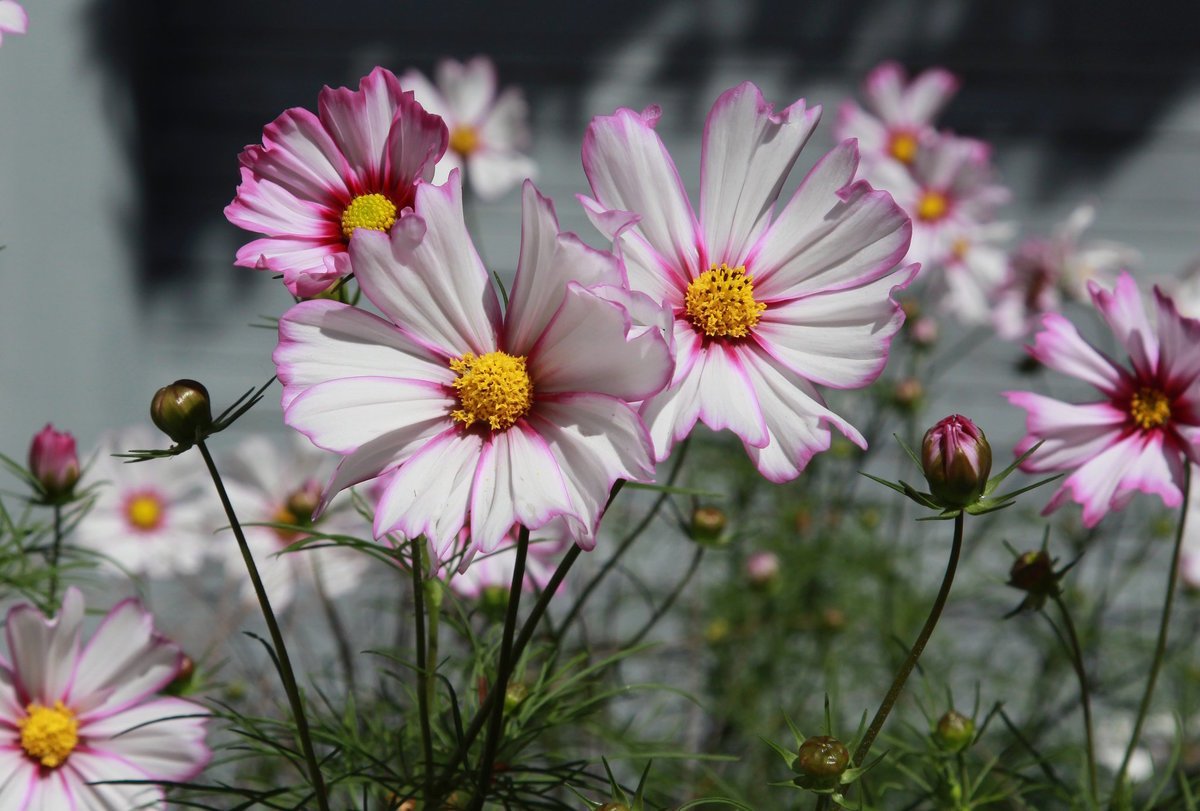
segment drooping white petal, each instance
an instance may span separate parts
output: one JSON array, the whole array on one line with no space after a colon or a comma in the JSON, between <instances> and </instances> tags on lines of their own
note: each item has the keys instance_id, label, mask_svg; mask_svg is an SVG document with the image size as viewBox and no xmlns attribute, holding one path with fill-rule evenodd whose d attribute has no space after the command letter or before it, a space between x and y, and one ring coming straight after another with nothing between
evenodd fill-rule
<instances>
[{"instance_id":1,"label":"drooping white petal","mask_svg":"<svg viewBox=\"0 0 1200 811\"><path fill-rule=\"evenodd\" d=\"M77 588L69 587L64 594L61 610L55 618L47 619L30 604L20 604L9 611L5 625L5 633L16 681L17 693L22 703L37 702L45 706L53 706L54 702L63 698L69 685L79 651L79 640L84 610L83 596Z\"/></svg>"}]
</instances>

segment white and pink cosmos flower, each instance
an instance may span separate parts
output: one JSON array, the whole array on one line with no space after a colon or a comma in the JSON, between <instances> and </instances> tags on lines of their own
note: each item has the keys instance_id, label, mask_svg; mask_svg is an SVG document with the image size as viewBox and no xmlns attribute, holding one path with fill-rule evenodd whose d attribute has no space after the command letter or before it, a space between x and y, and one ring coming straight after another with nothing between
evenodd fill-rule
<instances>
[{"instance_id":1,"label":"white and pink cosmos flower","mask_svg":"<svg viewBox=\"0 0 1200 811\"><path fill-rule=\"evenodd\" d=\"M1104 396L1101 401L1083 404L1066 403L1032 392L1006 392L1007 400L1027 411L1027 435L1016 448L1018 455L1044 439L1044 443L1023 465L1023 469L1037 472L1072 471L1055 493L1044 512L1049 513L1070 499L1082 505L1083 524L1091 528L1110 511L1123 508L1136 492L1158 495L1168 508L1182 505L1185 464L1200 462L1200 351L1200 321L1180 316L1172 300L1155 287L1153 307L1157 316L1153 325L1136 284L1128 273L1121 273L1111 293L1093 282L1089 287L1094 304L1129 357L1129 367L1118 364L1085 342L1070 322L1059 314L1046 314L1029 353L1047 367L1090 383Z\"/></svg>"},{"instance_id":2,"label":"white and pink cosmos flower","mask_svg":"<svg viewBox=\"0 0 1200 811\"><path fill-rule=\"evenodd\" d=\"M700 421L715 430L728 428L737 435L762 474L776 483L795 478L814 454L829 448L831 424L862 447L866 443L859 431L827 407L816 385L842 389L862 387L879 376L904 315L890 293L912 281L917 266L896 270L911 241L909 219L888 194L855 179L859 153L853 141L844 142L820 159L782 210L772 216L782 185L819 119L820 108L806 108L802 99L777 114L753 84L745 83L722 94L708 116L703 137L699 217L693 210L672 159L654 129L661 112L656 106L639 113L626 108L592 121L583 143L583 162L595 199L580 198L596 226L620 247L632 289L649 295L672 312L677 364L670 386L644 403L641 412L651 431L658 461Z\"/></svg>"},{"instance_id":3,"label":"white and pink cosmos flower","mask_svg":"<svg viewBox=\"0 0 1200 811\"><path fill-rule=\"evenodd\" d=\"M4 627L10 659L0 661L0 807L8 811L95 811L101 809L165 809L164 791L160 786L115 781L189 781L200 773L212 756L204 741L209 712L191 701L155 695L177 676L185 658L178 647L156 633L151 616L134 600L123 600L110 610L88 643L80 645L85 603L77 588L67 589L59 615L50 620L28 603L10 609Z\"/></svg>"},{"instance_id":4,"label":"white and pink cosmos flower","mask_svg":"<svg viewBox=\"0 0 1200 811\"><path fill-rule=\"evenodd\" d=\"M402 211L412 205L415 181L432 179L435 165L447 148L448 132L441 118L424 110L391 72L378 66L360 82L359 90L325 88L319 93L317 114L302 108L289 109L264 128L262 145L248 145L240 155L241 180L234 199L225 209L226 218L237 226L265 235L238 250L235 265L281 274L289 291L302 298L316 295L351 272L347 248L351 233L361 228L387 232Z\"/></svg>"},{"instance_id":5,"label":"white and pink cosmos flower","mask_svg":"<svg viewBox=\"0 0 1200 811\"><path fill-rule=\"evenodd\" d=\"M472 550L485 554L495 550L516 523L535 531L561 515L580 544L589 548L611 487L616 478L646 480L654 474L648 431L630 402L651 397L669 381L673 364L665 339L654 329L637 329L627 310L591 287L624 284L620 261L561 232L551 203L528 182L524 188L521 253L505 313L464 224L459 173L454 172L445 186L418 185L415 211L403 212L390 234L362 230L352 237L350 251L361 290L385 317L327 300L297 304L283 316L274 358L283 387L284 420L322 448L345 456L325 490L325 503L342 488L379 476L387 476L375 514L374 532L377 539L394 532L411 539L425 533L439 560L455 554L459 532L470 521Z\"/></svg>"},{"instance_id":6,"label":"white and pink cosmos flower","mask_svg":"<svg viewBox=\"0 0 1200 811\"><path fill-rule=\"evenodd\" d=\"M888 61L879 65L868 74L862 90L866 106L865 110L853 101L843 102L834 128L837 139L857 138L865 163L873 164L879 161L895 161L912 166L926 139L935 134L933 124L936 117L959 89L960 81L955 75L941 68L929 68L909 81L905 69L897 63Z\"/></svg>"},{"instance_id":7,"label":"white and pink cosmos flower","mask_svg":"<svg viewBox=\"0 0 1200 811\"><path fill-rule=\"evenodd\" d=\"M0 0L0 41L4 34L26 34L28 26L28 15L22 6L14 0Z\"/></svg>"},{"instance_id":8,"label":"white and pink cosmos flower","mask_svg":"<svg viewBox=\"0 0 1200 811\"><path fill-rule=\"evenodd\" d=\"M409 70L398 79L403 88L414 92L416 99L426 110L443 118L449 130L448 149L435 169L434 182L441 185L454 168L462 169L470 190L482 200L494 199L519 185L523 180L535 177L536 164L524 153L531 141L527 106L521 89L510 87L498 93L496 70L491 60L484 56L478 56L464 63L449 59L440 61L435 70L435 82L431 82L419 71Z\"/></svg>"}]
</instances>

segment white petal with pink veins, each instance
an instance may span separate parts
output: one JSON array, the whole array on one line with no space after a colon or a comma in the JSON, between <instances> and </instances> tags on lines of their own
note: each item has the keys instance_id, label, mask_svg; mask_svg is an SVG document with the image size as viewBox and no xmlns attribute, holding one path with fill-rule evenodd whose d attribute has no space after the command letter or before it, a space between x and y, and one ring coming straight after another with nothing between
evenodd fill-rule
<instances>
[{"instance_id":1,"label":"white petal with pink veins","mask_svg":"<svg viewBox=\"0 0 1200 811\"><path fill-rule=\"evenodd\" d=\"M445 386L434 382L380 377L346 377L313 386L294 399L285 411L285 423L307 435L318 447L348 455L363 445L391 432L439 420L447 420L458 401Z\"/></svg>"},{"instance_id":2,"label":"white petal with pink veins","mask_svg":"<svg viewBox=\"0 0 1200 811\"><path fill-rule=\"evenodd\" d=\"M211 714L197 703L163 696L97 721L81 725L80 734L87 737L89 747L101 755L115 755L140 770L151 779L186 781L196 776L212 756L205 742L205 725ZM76 754L72 753L70 763L76 763ZM111 776L102 779L118 779Z\"/></svg>"},{"instance_id":3,"label":"white petal with pink veins","mask_svg":"<svg viewBox=\"0 0 1200 811\"><path fill-rule=\"evenodd\" d=\"M1026 427L1028 435L1015 450L1017 454L1023 453L1040 440L1046 440L1039 448L1021 467L1028 471L1053 471L1067 469L1082 464L1120 439L1122 427L1128 420L1128 414L1107 402L1084 404L1071 404L1031 392L1005 392L1004 396L1014 405L1027 410Z\"/></svg>"},{"instance_id":4,"label":"white petal with pink veins","mask_svg":"<svg viewBox=\"0 0 1200 811\"><path fill-rule=\"evenodd\" d=\"M820 118L821 107L807 109L802 99L776 114L755 85L746 82L725 92L718 98L708 116L704 130L701 165L700 220L710 263L725 262L732 267L742 264L747 251L767 226L771 210L792 167Z\"/></svg>"},{"instance_id":5,"label":"white petal with pink veins","mask_svg":"<svg viewBox=\"0 0 1200 811\"><path fill-rule=\"evenodd\" d=\"M733 347L714 341L706 347L692 375L698 378L697 394L700 410L699 414L701 421L713 430L730 429L747 444L754 447L761 447L767 444L769 437L762 413L758 405L754 389L743 365L743 357L751 351L741 346Z\"/></svg>"},{"instance_id":6,"label":"white petal with pink veins","mask_svg":"<svg viewBox=\"0 0 1200 811\"><path fill-rule=\"evenodd\" d=\"M1158 337L1151 325L1142 297L1131 275L1124 271L1119 276L1114 289L1110 292L1093 283L1089 287L1094 304L1127 352L1133 365L1143 376L1152 377L1157 368L1158 360Z\"/></svg>"},{"instance_id":7,"label":"white petal with pink veins","mask_svg":"<svg viewBox=\"0 0 1200 811\"><path fill-rule=\"evenodd\" d=\"M259 179L275 183L298 197L331 206L348 203L352 195L347 180L351 175L350 166L316 115L301 108L291 108L264 128L263 147L249 147L242 155L243 165L251 169Z\"/></svg>"},{"instance_id":8,"label":"white petal with pink veins","mask_svg":"<svg viewBox=\"0 0 1200 811\"><path fill-rule=\"evenodd\" d=\"M382 184L386 144L402 90L395 76L384 68L376 67L369 75L361 79L357 91L346 88L323 88L318 99L318 116L351 165L362 188L377 192Z\"/></svg>"},{"instance_id":9,"label":"white petal with pink veins","mask_svg":"<svg viewBox=\"0 0 1200 811\"><path fill-rule=\"evenodd\" d=\"M1122 387L1122 380L1127 374L1111 360L1095 349L1080 336L1073 324L1061 315L1052 313L1043 316L1042 329L1035 337L1034 343L1028 349L1030 355L1048 367L1087 382L1106 394L1113 395Z\"/></svg>"},{"instance_id":10,"label":"white petal with pink veins","mask_svg":"<svg viewBox=\"0 0 1200 811\"><path fill-rule=\"evenodd\" d=\"M23 702L37 702L45 706L53 706L54 702L63 698L69 685L77 659L84 606L82 595L77 588L69 587L64 594L61 610L56 618L48 620L30 604L22 604L10 609L5 624L5 631L19 698Z\"/></svg>"}]
</instances>

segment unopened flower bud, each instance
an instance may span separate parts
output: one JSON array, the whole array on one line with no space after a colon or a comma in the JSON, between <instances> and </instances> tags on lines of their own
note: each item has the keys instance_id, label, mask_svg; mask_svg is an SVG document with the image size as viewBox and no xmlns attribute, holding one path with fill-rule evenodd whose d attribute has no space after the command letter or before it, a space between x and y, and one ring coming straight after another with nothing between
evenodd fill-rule
<instances>
[{"instance_id":1,"label":"unopened flower bud","mask_svg":"<svg viewBox=\"0 0 1200 811\"><path fill-rule=\"evenodd\" d=\"M924 395L924 387L917 378L909 377L896 382L892 392L892 402L900 409L906 411L913 411L920 403Z\"/></svg>"},{"instance_id":2,"label":"unopened flower bud","mask_svg":"<svg viewBox=\"0 0 1200 811\"><path fill-rule=\"evenodd\" d=\"M182 658L179 669L175 677L163 690L169 695L180 696L189 694L195 689L196 667L194 660L185 654Z\"/></svg>"},{"instance_id":3,"label":"unopened flower bud","mask_svg":"<svg viewBox=\"0 0 1200 811\"><path fill-rule=\"evenodd\" d=\"M525 701L529 694L529 689L524 683L516 682L508 685L505 692L504 705L505 712L511 712L516 709L519 705Z\"/></svg>"},{"instance_id":4,"label":"unopened flower bud","mask_svg":"<svg viewBox=\"0 0 1200 811\"><path fill-rule=\"evenodd\" d=\"M823 630L833 632L838 632L844 629L846 625L846 615L841 609L834 607L824 607L819 613L819 627Z\"/></svg>"},{"instance_id":5,"label":"unopened flower bud","mask_svg":"<svg viewBox=\"0 0 1200 811\"><path fill-rule=\"evenodd\" d=\"M150 410L152 419L156 426L179 445L188 446L203 438L212 425L212 414L207 390L200 382L184 379L159 389L154 396Z\"/></svg>"},{"instance_id":6,"label":"unopened flower bud","mask_svg":"<svg viewBox=\"0 0 1200 811\"><path fill-rule=\"evenodd\" d=\"M727 519L725 513L717 507L697 507L692 514L691 530L692 538L700 544L714 544L720 541L727 524Z\"/></svg>"},{"instance_id":7,"label":"unopened flower bud","mask_svg":"<svg viewBox=\"0 0 1200 811\"><path fill-rule=\"evenodd\" d=\"M45 500L51 502L59 502L69 498L80 476L80 467L74 438L70 433L56 431L50 423L34 437L29 450L29 470L40 486Z\"/></svg>"},{"instance_id":8,"label":"unopened flower bud","mask_svg":"<svg viewBox=\"0 0 1200 811\"><path fill-rule=\"evenodd\" d=\"M799 748L797 756L792 769L800 775L795 780L796 785L808 789L825 790L835 788L849 765L850 755L844 744L837 739L829 736L814 736L806 739Z\"/></svg>"},{"instance_id":9,"label":"unopened flower bud","mask_svg":"<svg viewBox=\"0 0 1200 811\"><path fill-rule=\"evenodd\" d=\"M1016 558L1010 570L1008 585L1023 591L1042 596L1050 596L1058 592L1058 576L1054 571L1052 558L1045 550L1027 551Z\"/></svg>"},{"instance_id":10,"label":"unopened flower bud","mask_svg":"<svg viewBox=\"0 0 1200 811\"><path fill-rule=\"evenodd\" d=\"M294 519L293 523L301 525L311 524L313 520L313 514L320 502L321 494L321 483L314 479L309 479L299 488L295 490L289 495L284 508Z\"/></svg>"},{"instance_id":11,"label":"unopened flower bud","mask_svg":"<svg viewBox=\"0 0 1200 811\"><path fill-rule=\"evenodd\" d=\"M991 449L983 432L971 420L956 414L943 419L926 432L922 445L921 456L924 473L932 494L940 503L949 508L959 508L972 504L980 498L987 483L992 461Z\"/></svg>"},{"instance_id":12,"label":"unopened flower bud","mask_svg":"<svg viewBox=\"0 0 1200 811\"><path fill-rule=\"evenodd\" d=\"M751 588L758 590L766 590L778 582L780 570L780 562L778 557L775 553L768 551L758 551L750 555L745 561L745 573L746 579Z\"/></svg>"},{"instance_id":13,"label":"unopened flower bud","mask_svg":"<svg viewBox=\"0 0 1200 811\"><path fill-rule=\"evenodd\" d=\"M910 339L915 346L922 348L927 348L932 346L937 342L939 334L938 321L926 315L912 320L909 330Z\"/></svg>"},{"instance_id":14,"label":"unopened flower bud","mask_svg":"<svg viewBox=\"0 0 1200 811\"><path fill-rule=\"evenodd\" d=\"M969 746L975 735L975 724L972 719L951 709L940 718L933 732L933 737L938 746L949 752L959 752Z\"/></svg>"}]
</instances>

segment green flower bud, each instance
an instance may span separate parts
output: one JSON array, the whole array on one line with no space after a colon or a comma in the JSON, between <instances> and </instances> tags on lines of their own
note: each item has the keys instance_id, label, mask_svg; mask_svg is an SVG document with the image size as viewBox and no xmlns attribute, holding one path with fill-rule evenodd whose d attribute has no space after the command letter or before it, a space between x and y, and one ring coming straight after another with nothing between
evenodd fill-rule
<instances>
[{"instance_id":1,"label":"green flower bud","mask_svg":"<svg viewBox=\"0 0 1200 811\"><path fill-rule=\"evenodd\" d=\"M794 781L798 787L815 790L827 790L835 788L839 785L841 777L849 765L850 753L842 742L830 736L814 736L806 739L799 748L793 768L799 775Z\"/></svg>"},{"instance_id":2,"label":"green flower bud","mask_svg":"<svg viewBox=\"0 0 1200 811\"><path fill-rule=\"evenodd\" d=\"M971 420L956 414L943 419L927 431L922 444L921 457L924 474L935 499L947 508L960 508L972 504L982 496L991 469L992 457L990 446L984 434Z\"/></svg>"},{"instance_id":3,"label":"green flower bud","mask_svg":"<svg viewBox=\"0 0 1200 811\"><path fill-rule=\"evenodd\" d=\"M529 694L529 690L527 686L522 683L516 682L508 685L506 689L504 701L504 709L506 713L515 710L519 705L525 701Z\"/></svg>"},{"instance_id":4,"label":"green flower bud","mask_svg":"<svg viewBox=\"0 0 1200 811\"><path fill-rule=\"evenodd\" d=\"M698 507L693 511L691 526L692 539L702 544L715 544L719 542L728 522L725 513L717 507Z\"/></svg>"},{"instance_id":5,"label":"green flower bud","mask_svg":"<svg viewBox=\"0 0 1200 811\"><path fill-rule=\"evenodd\" d=\"M954 753L960 752L969 746L975 736L975 724L972 719L951 709L940 718L932 734L935 743L944 750Z\"/></svg>"},{"instance_id":6,"label":"green flower bud","mask_svg":"<svg viewBox=\"0 0 1200 811\"><path fill-rule=\"evenodd\" d=\"M155 393L150 410L152 420L158 428L179 445L189 447L198 440L203 439L212 426L212 415L207 389L200 383L194 380L182 379L161 388Z\"/></svg>"},{"instance_id":7,"label":"green flower bud","mask_svg":"<svg viewBox=\"0 0 1200 811\"><path fill-rule=\"evenodd\" d=\"M1014 562L1010 570L1010 577L1008 583L1011 587L1033 594L1044 596L1050 596L1058 592L1058 576L1053 569L1053 561L1045 550L1023 552Z\"/></svg>"}]
</instances>

